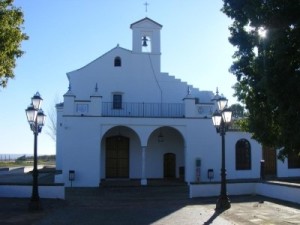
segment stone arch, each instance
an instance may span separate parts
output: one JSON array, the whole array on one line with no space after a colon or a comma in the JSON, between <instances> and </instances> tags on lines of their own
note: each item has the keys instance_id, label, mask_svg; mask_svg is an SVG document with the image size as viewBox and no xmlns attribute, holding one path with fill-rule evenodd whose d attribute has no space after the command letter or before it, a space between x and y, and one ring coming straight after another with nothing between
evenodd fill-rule
<instances>
[{"instance_id":1,"label":"stone arch","mask_svg":"<svg viewBox=\"0 0 300 225\"><path fill-rule=\"evenodd\" d=\"M157 136L157 140L159 141L159 137L164 139L163 140L159 142L164 142L164 140L165 140L169 140L164 138L170 138L172 134L176 134L176 137L185 142L184 137L181 130L177 129L176 127L168 126L158 126L157 128L152 131L148 138L148 143L150 139L153 138L153 134L155 137L155 135Z\"/></svg>"}]
</instances>

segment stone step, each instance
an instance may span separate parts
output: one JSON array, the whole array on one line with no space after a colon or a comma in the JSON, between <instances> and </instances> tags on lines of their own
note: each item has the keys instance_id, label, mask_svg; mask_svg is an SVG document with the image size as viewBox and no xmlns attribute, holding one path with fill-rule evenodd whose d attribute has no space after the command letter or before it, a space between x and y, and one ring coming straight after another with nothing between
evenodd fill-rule
<instances>
[{"instance_id":1,"label":"stone step","mask_svg":"<svg viewBox=\"0 0 300 225\"><path fill-rule=\"evenodd\" d=\"M104 179L106 180L102 180L99 186L102 187L137 187L141 186L141 184L140 179ZM147 185L145 186L186 186L187 184L183 181L179 179L148 179L147 181Z\"/></svg>"}]
</instances>

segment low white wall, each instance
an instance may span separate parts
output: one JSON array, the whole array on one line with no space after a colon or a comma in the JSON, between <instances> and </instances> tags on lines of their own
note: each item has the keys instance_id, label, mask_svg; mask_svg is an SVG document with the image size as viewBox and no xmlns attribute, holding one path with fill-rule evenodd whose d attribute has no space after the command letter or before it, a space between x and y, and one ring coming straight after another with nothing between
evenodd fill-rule
<instances>
[{"instance_id":1,"label":"low white wall","mask_svg":"<svg viewBox=\"0 0 300 225\"><path fill-rule=\"evenodd\" d=\"M277 160L277 176L280 177L299 177L300 171L300 169L298 168L288 168L288 163L286 158L284 162L283 162L279 160Z\"/></svg>"},{"instance_id":2,"label":"low white wall","mask_svg":"<svg viewBox=\"0 0 300 225\"><path fill-rule=\"evenodd\" d=\"M27 198L31 197L32 191L32 186L28 185L0 185L0 197L22 198ZM39 186L39 194L40 198L50 198L61 199L65 199L65 189L64 185L56 185L54 186Z\"/></svg>"},{"instance_id":3,"label":"low white wall","mask_svg":"<svg viewBox=\"0 0 300 225\"><path fill-rule=\"evenodd\" d=\"M256 194L281 200L288 201L300 204L300 187L294 187L290 185L285 185L270 183L227 183L227 189L228 195L237 195ZM220 183L205 184L190 184L189 189L190 187L190 198L197 197L207 197L218 196L220 193Z\"/></svg>"},{"instance_id":4,"label":"low white wall","mask_svg":"<svg viewBox=\"0 0 300 225\"><path fill-rule=\"evenodd\" d=\"M256 186L256 193L261 195L269 197L287 201L294 202L300 204L300 187L296 187L280 185L277 185L269 183L257 183Z\"/></svg>"},{"instance_id":5,"label":"low white wall","mask_svg":"<svg viewBox=\"0 0 300 225\"><path fill-rule=\"evenodd\" d=\"M15 174L24 173L24 169L26 168L23 167L9 167L11 168L6 168L0 171L0 175L13 174Z\"/></svg>"},{"instance_id":6,"label":"low white wall","mask_svg":"<svg viewBox=\"0 0 300 225\"><path fill-rule=\"evenodd\" d=\"M30 172L33 170L33 166L26 166L24 167L14 167L4 168L4 169L0 171L0 175L13 174L22 174ZM37 169L41 169L45 167L43 165L39 165L38 164Z\"/></svg>"}]
</instances>

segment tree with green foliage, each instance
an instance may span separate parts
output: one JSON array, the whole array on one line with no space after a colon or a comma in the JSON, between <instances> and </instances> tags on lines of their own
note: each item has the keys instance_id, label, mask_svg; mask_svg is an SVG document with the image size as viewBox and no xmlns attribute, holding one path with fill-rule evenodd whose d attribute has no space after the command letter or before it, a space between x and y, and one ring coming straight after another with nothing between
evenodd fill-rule
<instances>
[{"instance_id":1,"label":"tree with green foliage","mask_svg":"<svg viewBox=\"0 0 300 225\"><path fill-rule=\"evenodd\" d=\"M246 115L243 114L245 114L244 107L242 105L238 104L234 104L229 107L232 112L232 117L235 118L242 118Z\"/></svg>"},{"instance_id":2,"label":"tree with green foliage","mask_svg":"<svg viewBox=\"0 0 300 225\"><path fill-rule=\"evenodd\" d=\"M22 56L24 52L21 49L21 42L28 39L28 36L22 32L22 27L21 27L24 22L23 14L20 8L16 8L13 4L13 0L0 0L0 87L6 87L8 80L14 77L14 73L13 69L15 68L16 64L16 59Z\"/></svg>"},{"instance_id":3,"label":"tree with green foliage","mask_svg":"<svg viewBox=\"0 0 300 225\"><path fill-rule=\"evenodd\" d=\"M300 0L224 0L222 11L234 21L229 29L231 34L229 42L238 49L233 55L234 61L230 70L237 78L237 82L234 87L236 96L246 107L248 114L246 126L249 132L253 133L253 137L264 145L281 149L282 156L287 156L289 152L295 152L300 153L300 52Z\"/></svg>"}]
</instances>

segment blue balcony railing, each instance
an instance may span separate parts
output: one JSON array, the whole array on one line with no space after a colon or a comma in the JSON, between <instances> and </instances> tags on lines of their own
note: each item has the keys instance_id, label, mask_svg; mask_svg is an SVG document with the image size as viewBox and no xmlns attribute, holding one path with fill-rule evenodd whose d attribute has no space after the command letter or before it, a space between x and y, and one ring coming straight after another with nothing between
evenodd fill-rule
<instances>
[{"instance_id":1,"label":"blue balcony railing","mask_svg":"<svg viewBox=\"0 0 300 225\"><path fill-rule=\"evenodd\" d=\"M184 117L183 108L183 104L181 103L118 103L118 104L111 102L106 102L102 103L102 116L113 117L154 117L158 118L162 117L167 118L177 118Z\"/></svg>"}]
</instances>

